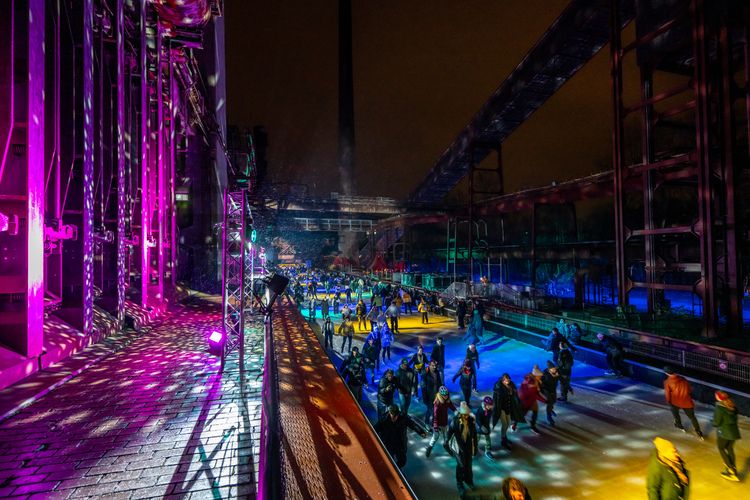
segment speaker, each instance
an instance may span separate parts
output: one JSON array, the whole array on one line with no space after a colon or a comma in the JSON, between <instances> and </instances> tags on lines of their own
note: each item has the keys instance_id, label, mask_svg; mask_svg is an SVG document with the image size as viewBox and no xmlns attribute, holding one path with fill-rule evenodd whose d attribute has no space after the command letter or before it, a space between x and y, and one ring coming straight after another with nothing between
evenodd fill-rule
<instances>
[{"instance_id":1,"label":"speaker","mask_svg":"<svg viewBox=\"0 0 750 500\"><path fill-rule=\"evenodd\" d=\"M286 288L289 282L289 278L278 274L275 274L268 280L267 285L268 289L272 291L277 296L282 294Z\"/></svg>"}]
</instances>

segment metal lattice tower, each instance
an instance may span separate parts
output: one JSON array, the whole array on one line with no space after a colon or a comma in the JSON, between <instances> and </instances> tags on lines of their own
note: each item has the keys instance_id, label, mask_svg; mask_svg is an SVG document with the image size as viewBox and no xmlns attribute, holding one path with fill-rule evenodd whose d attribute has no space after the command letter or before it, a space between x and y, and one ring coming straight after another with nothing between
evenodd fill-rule
<instances>
[{"instance_id":1,"label":"metal lattice tower","mask_svg":"<svg viewBox=\"0 0 750 500\"><path fill-rule=\"evenodd\" d=\"M228 354L235 349L239 349L240 363L244 362L244 337L245 311L250 308L252 299L252 272L251 253L247 247L246 226L251 221L247 189L239 189L225 192L225 208L223 238L223 304L225 341L222 356L222 367Z\"/></svg>"}]
</instances>

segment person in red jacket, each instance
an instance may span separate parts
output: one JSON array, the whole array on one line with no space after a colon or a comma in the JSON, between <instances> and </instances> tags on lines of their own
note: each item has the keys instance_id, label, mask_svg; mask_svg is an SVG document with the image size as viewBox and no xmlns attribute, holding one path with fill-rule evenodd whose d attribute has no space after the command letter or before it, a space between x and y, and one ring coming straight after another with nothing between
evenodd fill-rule
<instances>
[{"instance_id":1,"label":"person in red jacket","mask_svg":"<svg viewBox=\"0 0 750 500\"><path fill-rule=\"evenodd\" d=\"M531 409L532 415L530 425L531 431L539 435L540 433L536 426L538 414L538 402L546 403L546 399L542 395L540 389L540 380L542 373L536 365L533 371L525 376L523 381L519 389L519 397L524 415Z\"/></svg>"},{"instance_id":2,"label":"person in red jacket","mask_svg":"<svg viewBox=\"0 0 750 500\"><path fill-rule=\"evenodd\" d=\"M447 387L441 386L434 400L432 425L433 431L432 437L425 451L425 456L429 457L433 447L441 435L443 439L444 447L447 437L447 433L449 421L448 418L448 410L457 411L456 407L451 400Z\"/></svg>"},{"instance_id":3,"label":"person in red jacket","mask_svg":"<svg viewBox=\"0 0 750 500\"><path fill-rule=\"evenodd\" d=\"M694 403L691 394L691 388L687 380L683 377L677 374L674 367L667 366L663 369L668 378L664 382L665 399L671 410L674 420L675 427L685 432L687 432L682 423L680 415L680 409L684 412L691 422L698 438L702 441L704 437L694 411Z\"/></svg>"}]
</instances>

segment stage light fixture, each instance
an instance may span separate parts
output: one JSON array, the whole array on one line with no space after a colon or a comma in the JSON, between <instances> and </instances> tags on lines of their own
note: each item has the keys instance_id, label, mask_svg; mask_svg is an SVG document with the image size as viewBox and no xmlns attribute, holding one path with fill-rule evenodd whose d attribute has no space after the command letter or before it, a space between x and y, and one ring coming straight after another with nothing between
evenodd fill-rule
<instances>
[{"instance_id":1,"label":"stage light fixture","mask_svg":"<svg viewBox=\"0 0 750 500\"><path fill-rule=\"evenodd\" d=\"M224 332L216 330L209 335L208 339L209 349L209 353L216 356L221 356L222 351L224 347L225 339Z\"/></svg>"}]
</instances>

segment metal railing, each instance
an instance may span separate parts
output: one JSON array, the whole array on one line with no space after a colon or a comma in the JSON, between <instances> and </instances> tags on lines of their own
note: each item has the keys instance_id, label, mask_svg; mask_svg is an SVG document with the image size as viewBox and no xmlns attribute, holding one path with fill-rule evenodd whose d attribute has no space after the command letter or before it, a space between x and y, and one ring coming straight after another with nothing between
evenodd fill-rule
<instances>
[{"instance_id":1,"label":"metal railing","mask_svg":"<svg viewBox=\"0 0 750 500\"><path fill-rule=\"evenodd\" d=\"M261 435L258 486L258 498L265 500L273 500L280 499L284 490L284 482L281 465L280 424L278 417L279 407L278 382L278 374L273 332L272 309L268 309L264 318L264 349L261 415Z\"/></svg>"}]
</instances>

